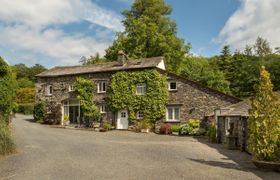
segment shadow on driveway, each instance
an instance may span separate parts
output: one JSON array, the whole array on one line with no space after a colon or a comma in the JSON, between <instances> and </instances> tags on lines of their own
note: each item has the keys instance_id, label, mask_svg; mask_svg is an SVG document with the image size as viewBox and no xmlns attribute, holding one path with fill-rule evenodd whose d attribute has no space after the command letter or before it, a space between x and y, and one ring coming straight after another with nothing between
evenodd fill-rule
<instances>
[{"instance_id":1,"label":"shadow on driveway","mask_svg":"<svg viewBox=\"0 0 280 180\"><path fill-rule=\"evenodd\" d=\"M196 138L199 142L208 146L208 147L216 149L219 153L227 157L228 158L223 158L220 160L230 160L234 162L234 163L218 161L209 161L202 159L189 159L192 161L203 164L216 167L220 167L228 169L233 169L248 172L250 172L254 174L262 179L268 180L275 179L279 180L280 178L280 173L264 171L257 169L254 165L251 160L251 155L245 152L242 152L238 150L229 150L225 148L222 144L210 143L207 139L203 138Z\"/></svg>"}]
</instances>

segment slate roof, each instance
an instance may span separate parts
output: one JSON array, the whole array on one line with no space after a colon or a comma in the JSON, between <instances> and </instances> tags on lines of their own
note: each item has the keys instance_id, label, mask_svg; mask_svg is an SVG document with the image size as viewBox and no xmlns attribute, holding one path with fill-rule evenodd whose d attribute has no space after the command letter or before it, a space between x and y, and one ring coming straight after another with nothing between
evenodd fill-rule
<instances>
[{"instance_id":1,"label":"slate roof","mask_svg":"<svg viewBox=\"0 0 280 180\"><path fill-rule=\"evenodd\" d=\"M251 101L247 99L247 100L242 101L240 102L226 107L220 108L221 110L221 115L219 116L236 116L249 117L249 110L250 110L252 106L251 105ZM280 91L276 91L278 92L274 92L280 96Z\"/></svg>"},{"instance_id":2,"label":"slate roof","mask_svg":"<svg viewBox=\"0 0 280 180\"><path fill-rule=\"evenodd\" d=\"M83 67L82 65L76 66L58 66L43 72L35 76L38 77L53 77L69 75L83 74L90 73L106 72L124 70L138 69L151 68L156 68L163 61L163 57L154 57L152 58L148 58L132 60L127 61L127 63L123 65L116 61L102 64L84 65Z\"/></svg>"}]
</instances>

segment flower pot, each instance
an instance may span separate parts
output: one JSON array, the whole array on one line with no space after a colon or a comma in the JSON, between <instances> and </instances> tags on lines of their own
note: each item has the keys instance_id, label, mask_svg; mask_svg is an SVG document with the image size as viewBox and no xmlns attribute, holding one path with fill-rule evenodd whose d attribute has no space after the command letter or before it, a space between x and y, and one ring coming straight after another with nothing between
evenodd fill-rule
<instances>
[{"instance_id":1,"label":"flower pot","mask_svg":"<svg viewBox=\"0 0 280 180\"><path fill-rule=\"evenodd\" d=\"M262 161L253 159L252 161L253 163L257 168L269 171L276 171L280 172L280 162L276 162Z\"/></svg>"}]
</instances>

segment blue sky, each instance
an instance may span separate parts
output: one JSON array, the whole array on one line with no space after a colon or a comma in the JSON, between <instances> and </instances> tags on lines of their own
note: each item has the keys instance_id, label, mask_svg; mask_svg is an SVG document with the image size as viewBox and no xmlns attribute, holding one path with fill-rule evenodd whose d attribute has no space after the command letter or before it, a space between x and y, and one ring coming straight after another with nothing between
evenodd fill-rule
<instances>
[{"instance_id":1,"label":"blue sky","mask_svg":"<svg viewBox=\"0 0 280 180\"><path fill-rule=\"evenodd\" d=\"M18 1L0 0L0 55L4 58L11 64L24 63L30 66L36 63L42 64L47 67L78 64L80 57L93 55L98 52L102 55L104 51L113 41L115 37L115 33L123 30L121 22L122 18L121 11L130 7L132 0L66 0L62 1L52 0L22 0ZM231 46L233 51L237 49L242 50L246 44L253 44L257 36L261 36L268 40L274 48L280 46L280 26L278 20L280 17L280 3L275 0L167 0L165 1L173 7L171 18L177 22L178 30L178 36L193 44L191 52L196 55L211 56L219 54L223 45L228 44Z\"/></svg>"}]
</instances>

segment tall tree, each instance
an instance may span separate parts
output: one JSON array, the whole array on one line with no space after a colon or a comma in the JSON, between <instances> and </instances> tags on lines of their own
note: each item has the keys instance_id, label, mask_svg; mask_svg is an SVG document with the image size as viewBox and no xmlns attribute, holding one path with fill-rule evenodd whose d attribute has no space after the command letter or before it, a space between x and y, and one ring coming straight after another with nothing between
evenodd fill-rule
<instances>
[{"instance_id":1,"label":"tall tree","mask_svg":"<svg viewBox=\"0 0 280 180\"><path fill-rule=\"evenodd\" d=\"M229 82L226 80L224 75L222 71L221 71L216 67L211 64L210 64L209 60L203 57L199 57L189 56L184 59L184 60L179 70L179 74L189 79L200 83L211 88L215 89L228 94L231 94L229 87Z\"/></svg>"},{"instance_id":2,"label":"tall tree","mask_svg":"<svg viewBox=\"0 0 280 180\"><path fill-rule=\"evenodd\" d=\"M271 49L268 41L260 37L259 36L256 40L254 47L254 48L256 55L261 56L259 57L263 57L271 54L272 53L272 49Z\"/></svg>"},{"instance_id":3,"label":"tall tree","mask_svg":"<svg viewBox=\"0 0 280 180\"><path fill-rule=\"evenodd\" d=\"M249 147L252 154L254 158L258 160L273 161L277 160L280 161L280 157L277 154L279 150L280 134L280 110L279 97L273 91L273 86L270 79L270 74L266 70L264 65L261 70L260 76L259 83L256 87L256 93L252 101L252 108L250 112L249 125Z\"/></svg>"},{"instance_id":4,"label":"tall tree","mask_svg":"<svg viewBox=\"0 0 280 180\"><path fill-rule=\"evenodd\" d=\"M188 53L190 48L190 44L185 45L184 40L177 37L177 29L175 21L172 21L169 16L172 12L172 8L166 4L164 0L135 0L132 5L130 10L126 10L122 13L124 16L123 24L125 28L125 31L117 34L117 38L114 42L112 46L107 49L105 57L110 60L117 60L117 52L122 49L129 57L134 58L164 56L166 61L167 69L176 72L180 64L183 59L184 55Z\"/></svg>"}]
</instances>

